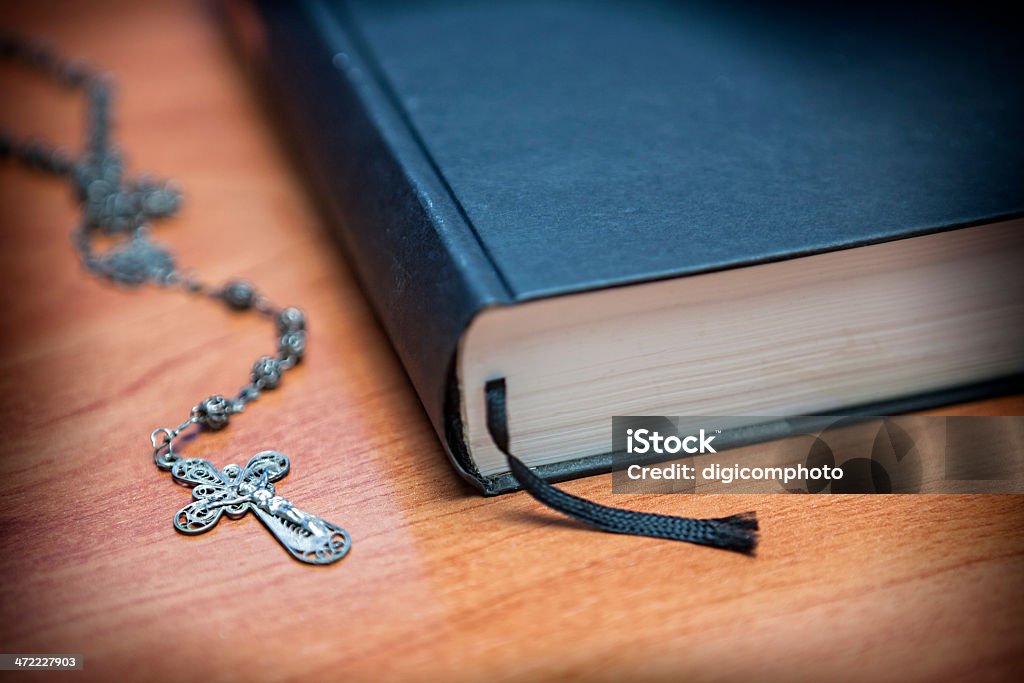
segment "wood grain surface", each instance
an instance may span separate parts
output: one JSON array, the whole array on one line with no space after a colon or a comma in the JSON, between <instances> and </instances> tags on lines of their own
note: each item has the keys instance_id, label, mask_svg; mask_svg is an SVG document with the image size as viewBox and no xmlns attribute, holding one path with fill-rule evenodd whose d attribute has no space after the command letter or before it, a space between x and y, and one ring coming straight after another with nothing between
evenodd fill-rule
<instances>
[{"instance_id":1,"label":"wood grain surface","mask_svg":"<svg viewBox=\"0 0 1024 683\"><path fill-rule=\"evenodd\" d=\"M190 497L152 465L147 438L153 427L179 423L198 399L241 386L253 359L274 348L267 323L156 289L129 293L99 284L80 270L68 243L76 212L65 183L5 163L0 169L0 271L5 351L0 358L0 653L84 653L85 671L49 674L67 680L676 680L1007 680L1024 665L1024 515L1021 496L623 496L614 502L637 509L705 517L756 509L764 525L760 555L755 559L689 545L593 533L554 515L521 493L490 500L477 496L454 475L390 347L327 232L267 115L207 7L196 2L4 3L1 27L50 38L61 50L107 68L118 78L117 135L132 168L178 179L187 191L184 211L154 228L157 238L172 245L181 261L217 282L235 275L254 279L273 300L303 305L312 320L308 360L225 431L192 442L187 453L223 465L272 447L292 457L293 471L277 488L298 505L348 528L355 548L342 564L323 569L293 562L254 518L223 522L209 534L187 539L173 531L170 518ZM1 126L79 147L83 102L11 66L3 66ZM961 414L1023 414L1024 400L1017 396L938 411ZM570 492L611 501L607 476L564 484Z\"/></svg>"}]
</instances>

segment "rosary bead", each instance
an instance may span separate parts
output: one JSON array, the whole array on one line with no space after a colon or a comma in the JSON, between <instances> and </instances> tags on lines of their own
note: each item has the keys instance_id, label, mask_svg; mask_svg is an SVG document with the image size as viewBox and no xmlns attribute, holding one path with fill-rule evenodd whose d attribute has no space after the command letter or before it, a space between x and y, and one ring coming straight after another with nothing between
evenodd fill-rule
<instances>
[{"instance_id":1,"label":"rosary bead","mask_svg":"<svg viewBox=\"0 0 1024 683\"><path fill-rule=\"evenodd\" d=\"M228 424L232 410L231 405L227 399L220 395L215 395L208 398L193 408L193 415L198 423L207 428L213 430L220 430Z\"/></svg>"},{"instance_id":2,"label":"rosary bead","mask_svg":"<svg viewBox=\"0 0 1024 683\"><path fill-rule=\"evenodd\" d=\"M175 273L174 259L166 249L141 235L137 236L95 258L90 267L97 273L119 284L131 286L137 286L147 281L163 284L167 284Z\"/></svg>"},{"instance_id":3,"label":"rosary bead","mask_svg":"<svg viewBox=\"0 0 1024 683\"><path fill-rule=\"evenodd\" d=\"M290 358L296 363L301 360L304 354L306 342L304 331L298 330L284 333L280 338L278 348L282 358Z\"/></svg>"},{"instance_id":4,"label":"rosary bead","mask_svg":"<svg viewBox=\"0 0 1024 683\"><path fill-rule=\"evenodd\" d=\"M100 151L91 153L77 163L73 171L73 180L80 200L86 204L85 209L91 213L98 213L98 206L103 204L111 193L121 190L123 175L123 164L119 152L115 149L109 148ZM93 187L95 181L103 181L100 185Z\"/></svg>"},{"instance_id":5,"label":"rosary bead","mask_svg":"<svg viewBox=\"0 0 1024 683\"><path fill-rule=\"evenodd\" d=\"M144 185L140 184L137 190L140 196L141 210L149 217L162 217L172 215L178 211L181 205L181 193L179 189L170 183L158 184L151 182Z\"/></svg>"},{"instance_id":6,"label":"rosary bead","mask_svg":"<svg viewBox=\"0 0 1024 683\"><path fill-rule=\"evenodd\" d=\"M281 378L282 370L280 361L274 357L265 356L257 360L253 367L251 373L251 379L254 384L263 389L274 389L279 385Z\"/></svg>"},{"instance_id":7,"label":"rosary bead","mask_svg":"<svg viewBox=\"0 0 1024 683\"><path fill-rule=\"evenodd\" d=\"M230 308L237 310L245 310L251 307L255 299L255 290L251 284L244 280L233 280L226 285L220 295Z\"/></svg>"},{"instance_id":8,"label":"rosary bead","mask_svg":"<svg viewBox=\"0 0 1024 683\"><path fill-rule=\"evenodd\" d=\"M277 322L279 331L282 335L288 332L301 331L305 330L305 317L302 311L296 307L290 306L280 311L277 317Z\"/></svg>"}]
</instances>

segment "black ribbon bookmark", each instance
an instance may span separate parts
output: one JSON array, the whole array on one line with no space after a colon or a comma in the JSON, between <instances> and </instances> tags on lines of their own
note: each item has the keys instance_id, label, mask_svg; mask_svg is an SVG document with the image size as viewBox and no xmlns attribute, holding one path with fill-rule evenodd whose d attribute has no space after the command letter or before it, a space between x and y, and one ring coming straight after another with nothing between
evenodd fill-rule
<instances>
[{"instance_id":1,"label":"black ribbon bookmark","mask_svg":"<svg viewBox=\"0 0 1024 683\"><path fill-rule=\"evenodd\" d=\"M668 539L709 546L753 555L758 541L758 523L754 512L747 512L723 518L699 519L633 511L602 505L565 492L553 486L536 474L524 463L509 452L509 440L507 416L505 378L487 381L485 386L487 425L490 435L500 450L505 454L511 472L523 489L541 503L557 511L607 532Z\"/></svg>"}]
</instances>

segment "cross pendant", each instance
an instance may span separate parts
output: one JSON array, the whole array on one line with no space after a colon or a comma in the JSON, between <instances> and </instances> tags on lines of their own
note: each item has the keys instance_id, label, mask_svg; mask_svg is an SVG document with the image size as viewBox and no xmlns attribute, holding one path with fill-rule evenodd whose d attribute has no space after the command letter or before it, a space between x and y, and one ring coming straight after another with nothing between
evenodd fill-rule
<instances>
[{"instance_id":1,"label":"cross pendant","mask_svg":"<svg viewBox=\"0 0 1024 683\"><path fill-rule=\"evenodd\" d=\"M181 509L174 518L174 527L184 534L200 534L213 528L224 513L233 518L241 517L251 510L295 559L312 564L329 564L344 558L351 546L351 538L345 530L321 518L296 508L286 499L275 494L273 483L286 475L290 466L288 457L273 451L265 451L252 457L244 467L229 463L220 472L206 459L185 459L175 462L170 471L176 483L192 487L193 501Z\"/></svg>"}]
</instances>

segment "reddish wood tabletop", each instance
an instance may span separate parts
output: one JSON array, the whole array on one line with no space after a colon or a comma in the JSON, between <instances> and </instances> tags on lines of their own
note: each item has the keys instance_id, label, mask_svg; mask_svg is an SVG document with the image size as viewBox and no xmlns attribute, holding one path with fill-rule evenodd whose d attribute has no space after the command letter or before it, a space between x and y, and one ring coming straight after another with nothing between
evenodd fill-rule
<instances>
[{"instance_id":1,"label":"reddish wood tabletop","mask_svg":"<svg viewBox=\"0 0 1024 683\"><path fill-rule=\"evenodd\" d=\"M153 466L147 441L153 427L179 423L200 398L242 386L253 358L273 350L273 332L265 322L160 290L120 291L83 274L68 241L77 213L66 183L7 163L0 166L0 270L5 352L0 359L0 653L83 653L86 670L51 675L70 680L537 680L542 678L704 680L997 680L1024 666L1024 507L1020 496L616 496L614 503L643 510L705 517L757 509L764 531L757 559L673 542L598 534L562 520L521 493L488 500L476 495L452 473L414 393L261 104L209 9L196 2L27 3L3 9L2 28L50 38L60 50L111 70L118 82L116 134L132 168L179 180L187 195L182 213L154 227L155 238L172 245L181 263L217 282L236 275L252 279L274 300L303 306L312 320L308 360L227 429L189 443L189 454L223 465L272 447L290 455L294 470L277 488L297 504L349 529L355 549L339 566L312 567L293 562L251 516L190 539L174 532L170 521L189 495ZM78 148L81 144L83 101L14 66L4 65L1 126ZM937 411L943 414L1023 414L1024 400L1016 396ZM595 477L564 484L571 492L610 502L609 478Z\"/></svg>"}]
</instances>

